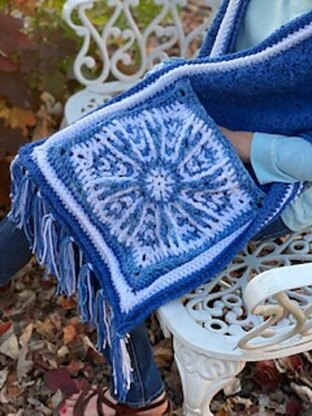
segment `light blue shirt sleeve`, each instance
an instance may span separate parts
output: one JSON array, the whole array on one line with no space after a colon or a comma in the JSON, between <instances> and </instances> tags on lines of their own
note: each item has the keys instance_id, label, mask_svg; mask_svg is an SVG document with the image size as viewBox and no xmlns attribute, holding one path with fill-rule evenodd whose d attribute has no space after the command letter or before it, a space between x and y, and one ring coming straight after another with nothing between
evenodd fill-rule
<instances>
[{"instance_id":1,"label":"light blue shirt sleeve","mask_svg":"<svg viewBox=\"0 0 312 416\"><path fill-rule=\"evenodd\" d=\"M290 230L295 231L299 231L307 227L312 225L312 184L308 183L305 188L301 195L297 196L293 202L282 212L281 217L284 222Z\"/></svg>"},{"instance_id":2,"label":"light blue shirt sleeve","mask_svg":"<svg viewBox=\"0 0 312 416\"><path fill-rule=\"evenodd\" d=\"M259 183L264 184L274 182L278 182L291 183L299 181L308 181L312 182L312 144L308 142L304 139L299 137L286 137L281 135L262 133L254 133L252 140L250 157L251 163Z\"/></svg>"},{"instance_id":3,"label":"light blue shirt sleeve","mask_svg":"<svg viewBox=\"0 0 312 416\"><path fill-rule=\"evenodd\" d=\"M312 225L312 144L299 137L286 137L281 135L261 133L254 133L252 141L250 158L254 171L259 183L264 184L272 182L278 182L291 183L299 181L307 181L308 183L301 195L296 198L283 212L281 216L287 227L293 231L298 231Z\"/></svg>"}]
</instances>

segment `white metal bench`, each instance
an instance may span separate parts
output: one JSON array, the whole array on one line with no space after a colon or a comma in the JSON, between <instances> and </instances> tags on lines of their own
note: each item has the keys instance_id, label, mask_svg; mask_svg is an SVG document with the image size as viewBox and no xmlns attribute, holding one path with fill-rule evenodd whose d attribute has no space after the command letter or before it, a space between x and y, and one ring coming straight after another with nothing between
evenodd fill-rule
<instances>
[{"instance_id":1,"label":"white metal bench","mask_svg":"<svg viewBox=\"0 0 312 416\"><path fill-rule=\"evenodd\" d=\"M312 254L312 228L301 235L294 234L284 239L249 244L218 278L182 298L160 308L159 315L165 335L173 336L175 357L182 381L184 397L185 416L212 416L209 406L214 395L233 381L247 362L281 357L312 349L311 315L312 311ZM176 44L177 55L187 55L195 38L203 35L219 2L215 0L202 1L204 20L188 34L184 33L180 17L183 9L189 2L185 0L153 0L159 8L159 14L144 27L139 27L133 18L139 0L114 0L98 2L91 0L67 0L64 6L64 18L83 40L83 44L75 60L74 75L85 88L71 97L65 106L65 124L72 123L86 112L137 82L153 65L167 56L167 49ZM88 14L95 4L110 5L111 14L102 30L97 30ZM86 76L85 67L92 69L97 67L97 61L89 54L92 41L97 47L101 64L98 72ZM133 47L140 56L140 62L136 65L131 60L133 56ZM120 29L118 25L122 16L128 27ZM208 9L205 5L212 7L212 13ZM117 50L114 43L120 44Z\"/></svg>"}]
</instances>

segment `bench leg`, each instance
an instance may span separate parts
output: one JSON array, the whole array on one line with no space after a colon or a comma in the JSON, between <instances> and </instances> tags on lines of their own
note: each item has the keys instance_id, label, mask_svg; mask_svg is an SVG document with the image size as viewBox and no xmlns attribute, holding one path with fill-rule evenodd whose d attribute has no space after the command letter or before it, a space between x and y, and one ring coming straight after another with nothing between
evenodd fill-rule
<instances>
[{"instance_id":1,"label":"bench leg","mask_svg":"<svg viewBox=\"0 0 312 416\"><path fill-rule=\"evenodd\" d=\"M245 366L245 362L237 361L229 361L216 359L190 348L174 338L174 344L175 358L181 378L184 397L184 416L213 416L210 410L210 404L215 394L228 384L232 382L235 377Z\"/></svg>"}]
</instances>

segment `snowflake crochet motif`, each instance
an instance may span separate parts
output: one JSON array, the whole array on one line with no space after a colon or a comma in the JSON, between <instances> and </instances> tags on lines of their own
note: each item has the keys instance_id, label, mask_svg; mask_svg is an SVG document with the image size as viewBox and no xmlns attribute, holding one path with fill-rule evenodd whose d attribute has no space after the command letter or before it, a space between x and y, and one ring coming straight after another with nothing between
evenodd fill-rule
<instances>
[{"instance_id":1,"label":"snowflake crochet motif","mask_svg":"<svg viewBox=\"0 0 312 416\"><path fill-rule=\"evenodd\" d=\"M194 111L180 100L168 104L126 114L109 122L86 143L81 143L73 148L72 162L78 177L83 186L83 190L94 215L125 248L132 251L136 266L147 267L166 257L177 256L199 248L224 230L236 216L250 209L250 196L239 187L234 168L223 145L212 128Z\"/></svg>"},{"instance_id":2,"label":"snowflake crochet motif","mask_svg":"<svg viewBox=\"0 0 312 416\"><path fill-rule=\"evenodd\" d=\"M153 170L148 174L145 180L146 192L146 197L151 199L155 201L155 203L163 201L168 202L174 194L175 186L176 182L172 174L163 167L161 167Z\"/></svg>"}]
</instances>

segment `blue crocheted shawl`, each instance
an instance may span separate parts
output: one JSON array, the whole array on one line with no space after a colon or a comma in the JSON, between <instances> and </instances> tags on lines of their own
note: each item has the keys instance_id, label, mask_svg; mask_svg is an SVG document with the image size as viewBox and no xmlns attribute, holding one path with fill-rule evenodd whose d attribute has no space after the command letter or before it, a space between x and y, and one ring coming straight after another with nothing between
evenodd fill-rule
<instances>
[{"instance_id":1,"label":"blue crocheted shawl","mask_svg":"<svg viewBox=\"0 0 312 416\"><path fill-rule=\"evenodd\" d=\"M48 139L23 147L12 165L12 205L11 218L24 229L38 259L57 277L60 292L70 295L77 291L82 317L97 326L99 349L109 342L114 369L115 385L120 397L125 396L131 381L131 367L127 355L126 334L161 305L212 279L226 266L253 235L276 218L302 189L302 184L274 184L264 187L259 186L244 167L231 145L218 129L217 124L235 130L274 132L311 138L312 125L312 12L287 24L256 47L237 53L233 51L240 23L249 0L231 0L224 2L202 47L198 58L192 60L176 59L167 61L155 69L134 87Z\"/></svg>"}]
</instances>

